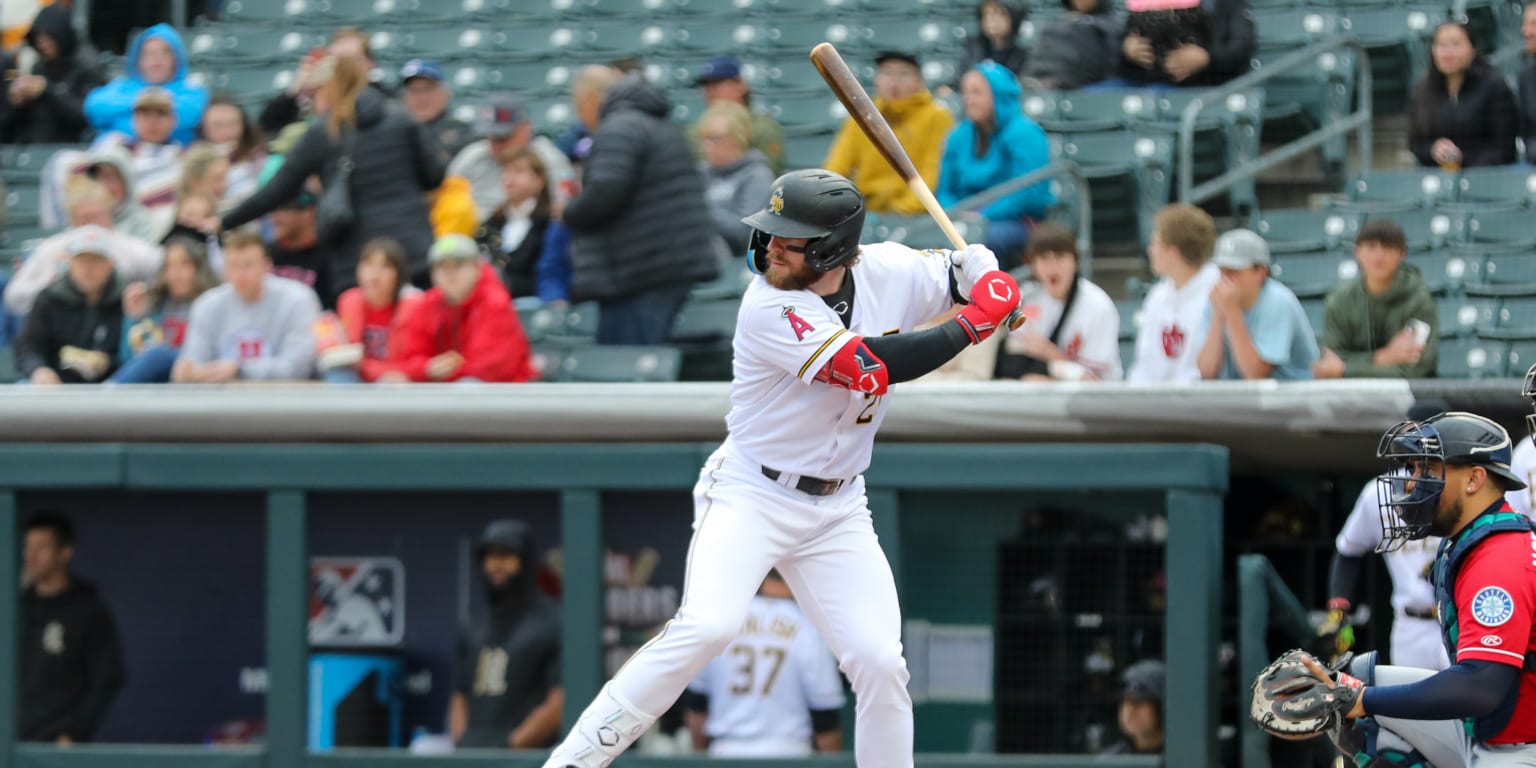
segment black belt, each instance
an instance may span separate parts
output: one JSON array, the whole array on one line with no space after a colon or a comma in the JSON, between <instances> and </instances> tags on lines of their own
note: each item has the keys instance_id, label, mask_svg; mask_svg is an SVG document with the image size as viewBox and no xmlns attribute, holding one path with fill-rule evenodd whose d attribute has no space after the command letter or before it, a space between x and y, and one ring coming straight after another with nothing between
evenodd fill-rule
<instances>
[{"instance_id":1,"label":"black belt","mask_svg":"<svg viewBox=\"0 0 1536 768\"><path fill-rule=\"evenodd\" d=\"M812 496L829 496L837 492L844 484L844 480L832 480L800 475L795 485L795 489ZM780 471L765 466L761 467L762 474L772 480L776 481L784 474Z\"/></svg>"},{"instance_id":2,"label":"black belt","mask_svg":"<svg viewBox=\"0 0 1536 768\"><path fill-rule=\"evenodd\" d=\"M1428 610L1424 610L1409 608L1405 608L1403 612L1406 617L1426 620L1437 621L1436 612L1432 609Z\"/></svg>"}]
</instances>

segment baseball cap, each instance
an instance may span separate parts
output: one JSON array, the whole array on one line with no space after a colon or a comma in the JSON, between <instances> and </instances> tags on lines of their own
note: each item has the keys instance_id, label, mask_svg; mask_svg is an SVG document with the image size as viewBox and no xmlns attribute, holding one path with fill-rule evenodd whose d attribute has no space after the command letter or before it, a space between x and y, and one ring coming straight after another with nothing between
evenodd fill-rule
<instances>
[{"instance_id":1,"label":"baseball cap","mask_svg":"<svg viewBox=\"0 0 1536 768\"><path fill-rule=\"evenodd\" d=\"M1271 260L1267 245L1261 236L1250 230L1244 229L1235 229L1221 235L1216 242L1212 260L1219 268L1234 269L1244 269L1254 266L1270 266Z\"/></svg>"},{"instance_id":2,"label":"baseball cap","mask_svg":"<svg viewBox=\"0 0 1536 768\"><path fill-rule=\"evenodd\" d=\"M741 62L735 55L721 55L709 59L700 69L696 78L696 84L701 85L722 80L737 79L741 77Z\"/></svg>"},{"instance_id":3,"label":"baseball cap","mask_svg":"<svg viewBox=\"0 0 1536 768\"><path fill-rule=\"evenodd\" d=\"M504 519L492 521L488 524L477 543L476 548L476 557L483 557L487 550L493 547L513 552L522 552L527 542L528 534L528 525L520 520Z\"/></svg>"},{"instance_id":4,"label":"baseball cap","mask_svg":"<svg viewBox=\"0 0 1536 768\"><path fill-rule=\"evenodd\" d=\"M400 73L401 82L405 83L416 77L424 77L437 82L443 82L446 78L443 68L436 61L424 59L413 59L406 63Z\"/></svg>"},{"instance_id":5,"label":"baseball cap","mask_svg":"<svg viewBox=\"0 0 1536 768\"><path fill-rule=\"evenodd\" d=\"M109 258L111 249L111 232L97 225L85 225L72 231L66 245L67 251L71 257L86 254L92 254Z\"/></svg>"},{"instance_id":6,"label":"baseball cap","mask_svg":"<svg viewBox=\"0 0 1536 768\"><path fill-rule=\"evenodd\" d=\"M437 239L430 248L428 256L428 264L435 265L446 261L461 260L477 260L482 256L479 247L474 240L465 235L455 233L445 235Z\"/></svg>"},{"instance_id":7,"label":"baseball cap","mask_svg":"<svg viewBox=\"0 0 1536 768\"><path fill-rule=\"evenodd\" d=\"M512 94L497 94L490 99L482 114L482 131L487 137L504 138L515 132L519 126L531 119L529 113L523 102Z\"/></svg>"},{"instance_id":8,"label":"baseball cap","mask_svg":"<svg viewBox=\"0 0 1536 768\"><path fill-rule=\"evenodd\" d=\"M920 69L921 65L916 55L907 52L894 50L883 50L876 53L874 60L877 67L884 62L888 60L896 60L905 62Z\"/></svg>"},{"instance_id":9,"label":"baseball cap","mask_svg":"<svg viewBox=\"0 0 1536 768\"><path fill-rule=\"evenodd\" d=\"M168 90L157 86L150 86L142 89L136 97L133 103L133 110L156 108L169 111L173 108L173 97Z\"/></svg>"},{"instance_id":10,"label":"baseball cap","mask_svg":"<svg viewBox=\"0 0 1536 768\"><path fill-rule=\"evenodd\" d=\"M1163 662L1151 659L1147 659L1133 664L1125 669L1122 675L1124 686L1122 697L1131 700L1162 702L1165 690L1166 670Z\"/></svg>"}]
</instances>

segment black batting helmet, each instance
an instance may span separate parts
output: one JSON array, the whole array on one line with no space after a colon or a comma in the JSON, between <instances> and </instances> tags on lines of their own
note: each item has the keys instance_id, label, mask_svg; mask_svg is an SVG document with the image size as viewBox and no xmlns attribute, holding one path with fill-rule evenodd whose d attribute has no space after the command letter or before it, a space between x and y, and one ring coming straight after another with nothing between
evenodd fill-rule
<instances>
[{"instance_id":1,"label":"black batting helmet","mask_svg":"<svg viewBox=\"0 0 1536 768\"><path fill-rule=\"evenodd\" d=\"M767 247L771 236L808 239L805 252L806 263L815 270L826 272L846 262L858 253L865 212L864 199L856 186L845 177L823 169L808 169L788 172L775 180L767 207L743 219L754 231L750 242L749 265L754 272L761 274L767 269Z\"/></svg>"}]
</instances>

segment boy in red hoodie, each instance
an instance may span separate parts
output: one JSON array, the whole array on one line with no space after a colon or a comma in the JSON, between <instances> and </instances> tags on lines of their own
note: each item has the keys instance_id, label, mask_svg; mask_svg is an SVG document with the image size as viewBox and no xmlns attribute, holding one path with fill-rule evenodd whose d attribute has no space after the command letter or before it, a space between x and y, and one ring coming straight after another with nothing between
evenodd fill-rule
<instances>
[{"instance_id":1,"label":"boy in red hoodie","mask_svg":"<svg viewBox=\"0 0 1536 768\"><path fill-rule=\"evenodd\" d=\"M519 382L533 380L537 375L531 361L529 345L507 292L491 264L483 258L476 243L466 235L450 234L436 240L429 252L433 287L403 310L399 324L389 336L389 371L380 377L379 381L452 382L456 381Z\"/></svg>"}]
</instances>

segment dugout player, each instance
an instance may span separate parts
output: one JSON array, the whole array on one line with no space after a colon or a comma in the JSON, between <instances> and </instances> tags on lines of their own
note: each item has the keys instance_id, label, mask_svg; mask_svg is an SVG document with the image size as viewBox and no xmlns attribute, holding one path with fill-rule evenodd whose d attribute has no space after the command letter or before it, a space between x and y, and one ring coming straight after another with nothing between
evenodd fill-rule
<instances>
[{"instance_id":1,"label":"dugout player","mask_svg":"<svg viewBox=\"0 0 1536 768\"><path fill-rule=\"evenodd\" d=\"M1343 728L1337 740L1346 755L1363 754L1360 766L1432 766L1436 768L1536 766L1536 666L1532 638L1536 605L1536 529L1528 518L1510 509L1504 493L1525 488L1525 482L1510 470L1511 444L1506 430L1487 418L1464 412L1448 412L1420 422L1408 421L1390 429L1377 452L1391 463L1381 478L1385 546L1433 535L1446 537L1432 568L1445 646L1455 663L1441 672L1375 665L1370 656L1355 660L1349 671L1366 686L1358 691L1347 677L1319 698L1307 697L1358 721Z\"/></svg>"},{"instance_id":2,"label":"dugout player","mask_svg":"<svg viewBox=\"0 0 1536 768\"><path fill-rule=\"evenodd\" d=\"M846 699L836 661L815 628L809 625L782 576L775 570L770 572L752 603L739 634L722 655L713 659L687 687L687 721L697 748L715 757L798 757L818 752L837 752L843 749L841 711Z\"/></svg>"},{"instance_id":3,"label":"dugout player","mask_svg":"<svg viewBox=\"0 0 1536 768\"><path fill-rule=\"evenodd\" d=\"M850 679L856 696L856 763L862 768L911 768L914 724L900 637L901 617L892 573L874 533L862 476L869 463L875 433L886 415L891 386L934 370L967 346L985 340L1019 303L1019 288L984 247L921 252L890 242L859 246L866 206L852 182L827 170L811 169L787 173L775 181L765 208L743 220L753 228L748 265L758 274L743 296L733 343L734 365L727 439L707 460L694 491L695 517L682 602L677 615L610 680L548 760L545 768L605 768L674 703L690 680L738 635L753 595L770 569L777 567ZM952 320L915 333L913 329L958 304L966 304Z\"/></svg>"}]
</instances>

